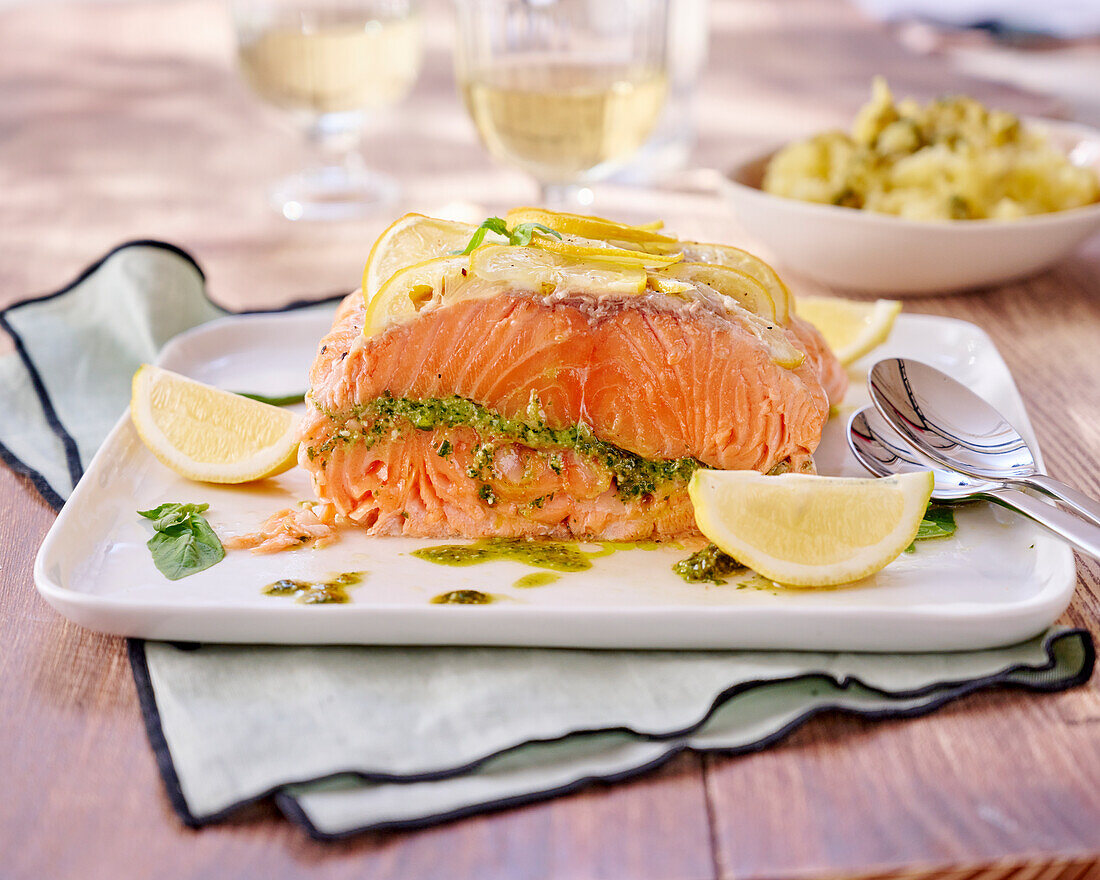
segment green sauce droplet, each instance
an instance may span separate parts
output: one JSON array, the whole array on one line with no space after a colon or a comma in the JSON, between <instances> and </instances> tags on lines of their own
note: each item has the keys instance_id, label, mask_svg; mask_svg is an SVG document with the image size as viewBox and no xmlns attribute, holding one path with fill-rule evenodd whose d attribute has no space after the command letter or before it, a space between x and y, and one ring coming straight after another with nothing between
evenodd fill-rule
<instances>
[{"instance_id":1,"label":"green sauce droplet","mask_svg":"<svg viewBox=\"0 0 1100 880\"><path fill-rule=\"evenodd\" d=\"M297 597L296 601L302 604L342 604L350 602L350 597L345 588L337 586L316 586L304 592Z\"/></svg>"},{"instance_id":2,"label":"green sauce droplet","mask_svg":"<svg viewBox=\"0 0 1100 880\"><path fill-rule=\"evenodd\" d=\"M638 549L650 551L659 549L663 546L676 547L680 545L676 542L669 542L665 544L654 540L641 540L637 541L608 541L600 542L601 550L588 553L590 558L598 558L611 555L617 552L634 549Z\"/></svg>"},{"instance_id":3,"label":"green sauce droplet","mask_svg":"<svg viewBox=\"0 0 1100 880\"><path fill-rule=\"evenodd\" d=\"M278 596L283 596L294 595L301 591L309 589L312 585L305 582L287 579L281 579L264 587L262 591L265 595Z\"/></svg>"},{"instance_id":4,"label":"green sauce droplet","mask_svg":"<svg viewBox=\"0 0 1100 880\"><path fill-rule=\"evenodd\" d=\"M513 586L517 588L533 588L547 585L556 581L560 580L561 576L550 572L535 572L524 576L515 581Z\"/></svg>"},{"instance_id":5,"label":"green sauce droplet","mask_svg":"<svg viewBox=\"0 0 1100 880\"><path fill-rule=\"evenodd\" d=\"M777 584L769 579L757 573L753 572L750 577L740 581L739 587L749 588L757 590L776 590Z\"/></svg>"},{"instance_id":6,"label":"green sauce droplet","mask_svg":"<svg viewBox=\"0 0 1100 880\"><path fill-rule=\"evenodd\" d=\"M281 579L262 588L261 592L270 596L294 597L299 604L344 604L351 601L347 589L361 583L366 572L345 572L334 576L330 580L322 582L310 582L288 579Z\"/></svg>"},{"instance_id":7,"label":"green sauce droplet","mask_svg":"<svg viewBox=\"0 0 1100 880\"><path fill-rule=\"evenodd\" d=\"M476 590L464 589L452 591L433 597L430 601L434 604L489 604L495 600L491 595Z\"/></svg>"},{"instance_id":8,"label":"green sauce droplet","mask_svg":"<svg viewBox=\"0 0 1100 880\"><path fill-rule=\"evenodd\" d=\"M364 576L364 572L347 572L338 575L326 582L326 586L354 586L361 583Z\"/></svg>"}]
</instances>

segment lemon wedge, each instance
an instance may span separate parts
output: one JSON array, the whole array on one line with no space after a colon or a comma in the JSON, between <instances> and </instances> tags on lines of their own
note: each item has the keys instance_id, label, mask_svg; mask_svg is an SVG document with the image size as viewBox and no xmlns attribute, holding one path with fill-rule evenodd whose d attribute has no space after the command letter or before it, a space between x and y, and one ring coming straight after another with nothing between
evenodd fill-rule
<instances>
[{"instance_id":1,"label":"lemon wedge","mask_svg":"<svg viewBox=\"0 0 1100 880\"><path fill-rule=\"evenodd\" d=\"M298 445L295 416L289 411L199 383L178 374L150 365L142 365L132 380L131 417L140 438L158 460L180 475L193 480L217 483L241 483L277 475L296 463Z\"/></svg>"},{"instance_id":2,"label":"lemon wedge","mask_svg":"<svg viewBox=\"0 0 1100 880\"><path fill-rule=\"evenodd\" d=\"M902 305L900 301L882 299L872 302L864 302L831 297L800 297L797 303L797 314L813 324L822 334L842 365L849 365L887 340Z\"/></svg>"},{"instance_id":3,"label":"lemon wedge","mask_svg":"<svg viewBox=\"0 0 1100 880\"><path fill-rule=\"evenodd\" d=\"M362 288L365 300L368 304L385 283L399 270L436 258L448 256L465 249L477 227L473 225L410 213L398 219L379 236L372 248L364 270ZM486 242L504 241L499 235L488 232Z\"/></svg>"},{"instance_id":4,"label":"lemon wedge","mask_svg":"<svg viewBox=\"0 0 1100 880\"><path fill-rule=\"evenodd\" d=\"M828 586L855 581L877 572L896 559L915 538L934 485L931 470L878 479L833 478L798 474L766 476L754 471L723 471L699 470L693 476L688 487L698 527L720 549L772 581L798 586Z\"/></svg>"},{"instance_id":5,"label":"lemon wedge","mask_svg":"<svg viewBox=\"0 0 1100 880\"><path fill-rule=\"evenodd\" d=\"M772 266L753 254L735 247L717 244L684 241L676 243L675 247L682 252L684 261L715 264L725 266L745 273L761 284L771 297L775 305L775 318L783 325L788 324L792 298L789 290Z\"/></svg>"},{"instance_id":6,"label":"lemon wedge","mask_svg":"<svg viewBox=\"0 0 1100 880\"><path fill-rule=\"evenodd\" d=\"M573 214L529 207L521 207L510 210L505 217L509 228L525 223L538 223L560 232L594 240L645 243L659 243L676 244L676 239L657 233L663 224L658 223L633 226L599 217Z\"/></svg>"}]
</instances>

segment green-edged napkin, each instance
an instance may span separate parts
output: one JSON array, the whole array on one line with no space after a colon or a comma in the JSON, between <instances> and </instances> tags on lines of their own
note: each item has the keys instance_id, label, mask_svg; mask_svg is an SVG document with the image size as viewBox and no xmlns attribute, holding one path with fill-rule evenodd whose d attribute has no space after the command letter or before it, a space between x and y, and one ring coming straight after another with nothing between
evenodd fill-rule
<instances>
[{"instance_id":1,"label":"green-edged napkin","mask_svg":"<svg viewBox=\"0 0 1100 880\"><path fill-rule=\"evenodd\" d=\"M821 710L841 710L872 717L915 716L975 689L1001 684L1040 690L1060 690L1088 680L1094 663L1093 641L1085 631L1054 628L1031 641L999 650L909 655L778 652L603 651L499 648L302 647L179 645L131 640L130 656L149 735L173 804L188 824L209 822L271 792L285 814L317 837L340 837L370 828L412 826L568 791L592 780L617 780L653 768L685 748L739 752L766 747ZM167 339L186 329L226 313L206 298L202 273L185 253L161 243L141 242L119 247L63 291L9 307L0 319L17 341L18 352L0 361L0 454L11 467L29 475L47 500L59 505L128 401L130 378L139 363L154 360ZM333 309L332 302L295 307Z\"/></svg>"}]
</instances>

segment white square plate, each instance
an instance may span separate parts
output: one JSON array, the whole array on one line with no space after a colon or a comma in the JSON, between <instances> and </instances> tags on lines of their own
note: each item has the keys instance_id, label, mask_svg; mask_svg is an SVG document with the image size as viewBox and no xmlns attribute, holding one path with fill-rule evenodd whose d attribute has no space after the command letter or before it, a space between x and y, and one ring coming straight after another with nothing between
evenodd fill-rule
<instances>
[{"instance_id":1,"label":"white square plate","mask_svg":"<svg viewBox=\"0 0 1100 880\"><path fill-rule=\"evenodd\" d=\"M173 583L157 572L146 545L150 524L135 513L166 501L209 503L208 520L223 535L253 530L274 511L313 497L306 474L299 469L253 486L221 487L185 481L157 462L142 444L125 414L100 449L39 550L35 581L43 597L67 618L98 631L146 638L213 642L518 645L602 648L740 648L885 651L969 650L1017 642L1047 628L1068 606L1077 575L1069 547L1022 518L984 503L958 509L956 537L923 542L874 577L837 590L802 590L687 584L672 572L672 564L688 554L683 548L632 549L593 559L592 568L538 588L515 588L515 580L534 570L510 560L459 568L442 567L409 555L412 550L444 542L399 538L370 538L349 528L333 546L261 556L234 550L212 568ZM225 318L183 334L166 347L160 363L165 367L229 389L282 394L302 389L319 338L329 328L329 315L287 313ZM970 324L946 318L902 315L888 342L852 370L852 386L840 416L829 421L817 457L820 473L866 476L845 447L844 426L848 413L867 402L863 378L872 360L889 356L917 357L949 373L998 406L1038 451L1020 396L1001 357L983 331ZM281 578L320 580L345 571L366 571L349 604L309 606L261 593L262 587ZM492 593L500 600L484 606L430 604L439 593L466 588Z\"/></svg>"}]
</instances>

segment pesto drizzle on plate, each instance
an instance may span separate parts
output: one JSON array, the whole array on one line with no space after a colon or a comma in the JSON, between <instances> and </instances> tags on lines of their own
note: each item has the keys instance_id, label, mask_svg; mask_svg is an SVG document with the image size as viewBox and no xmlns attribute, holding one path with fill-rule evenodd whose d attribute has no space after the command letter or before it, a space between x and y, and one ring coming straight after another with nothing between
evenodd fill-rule
<instances>
[{"instance_id":1,"label":"pesto drizzle on plate","mask_svg":"<svg viewBox=\"0 0 1100 880\"><path fill-rule=\"evenodd\" d=\"M513 586L517 588L532 588L544 586L560 580L561 575L546 571L541 572L533 572L519 578L514 582Z\"/></svg>"},{"instance_id":2,"label":"pesto drizzle on plate","mask_svg":"<svg viewBox=\"0 0 1100 880\"><path fill-rule=\"evenodd\" d=\"M675 563L672 567L674 572L690 583L710 582L719 586L727 583L726 577L748 571L736 559L720 550L716 545L711 544L686 558Z\"/></svg>"},{"instance_id":3,"label":"pesto drizzle on plate","mask_svg":"<svg viewBox=\"0 0 1100 880\"><path fill-rule=\"evenodd\" d=\"M468 566L496 560L510 559L535 567L565 572L574 572L590 569L592 564L588 555L573 545L562 542L501 538L484 538L469 544L438 545L415 551L410 555L432 563L451 566Z\"/></svg>"},{"instance_id":4,"label":"pesto drizzle on plate","mask_svg":"<svg viewBox=\"0 0 1100 880\"><path fill-rule=\"evenodd\" d=\"M477 590L467 589L461 589L438 595L429 600L433 604L488 604L496 600L493 596Z\"/></svg>"},{"instance_id":5,"label":"pesto drizzle on plate","mask_svg":"<svg viewBox=\"0 0 1100 880\"><path fill-rule=\"evenodd\" d=\"M364 572L347 572L336 575L327 581L317 582L309 582L291 579L280 579L262 588L261 592L268 596L283 597L294 597L298 603L310 605L323 604L345 604L351 601L348 589L361 583L365 574Z\"/></svg>"}]
</instances>

